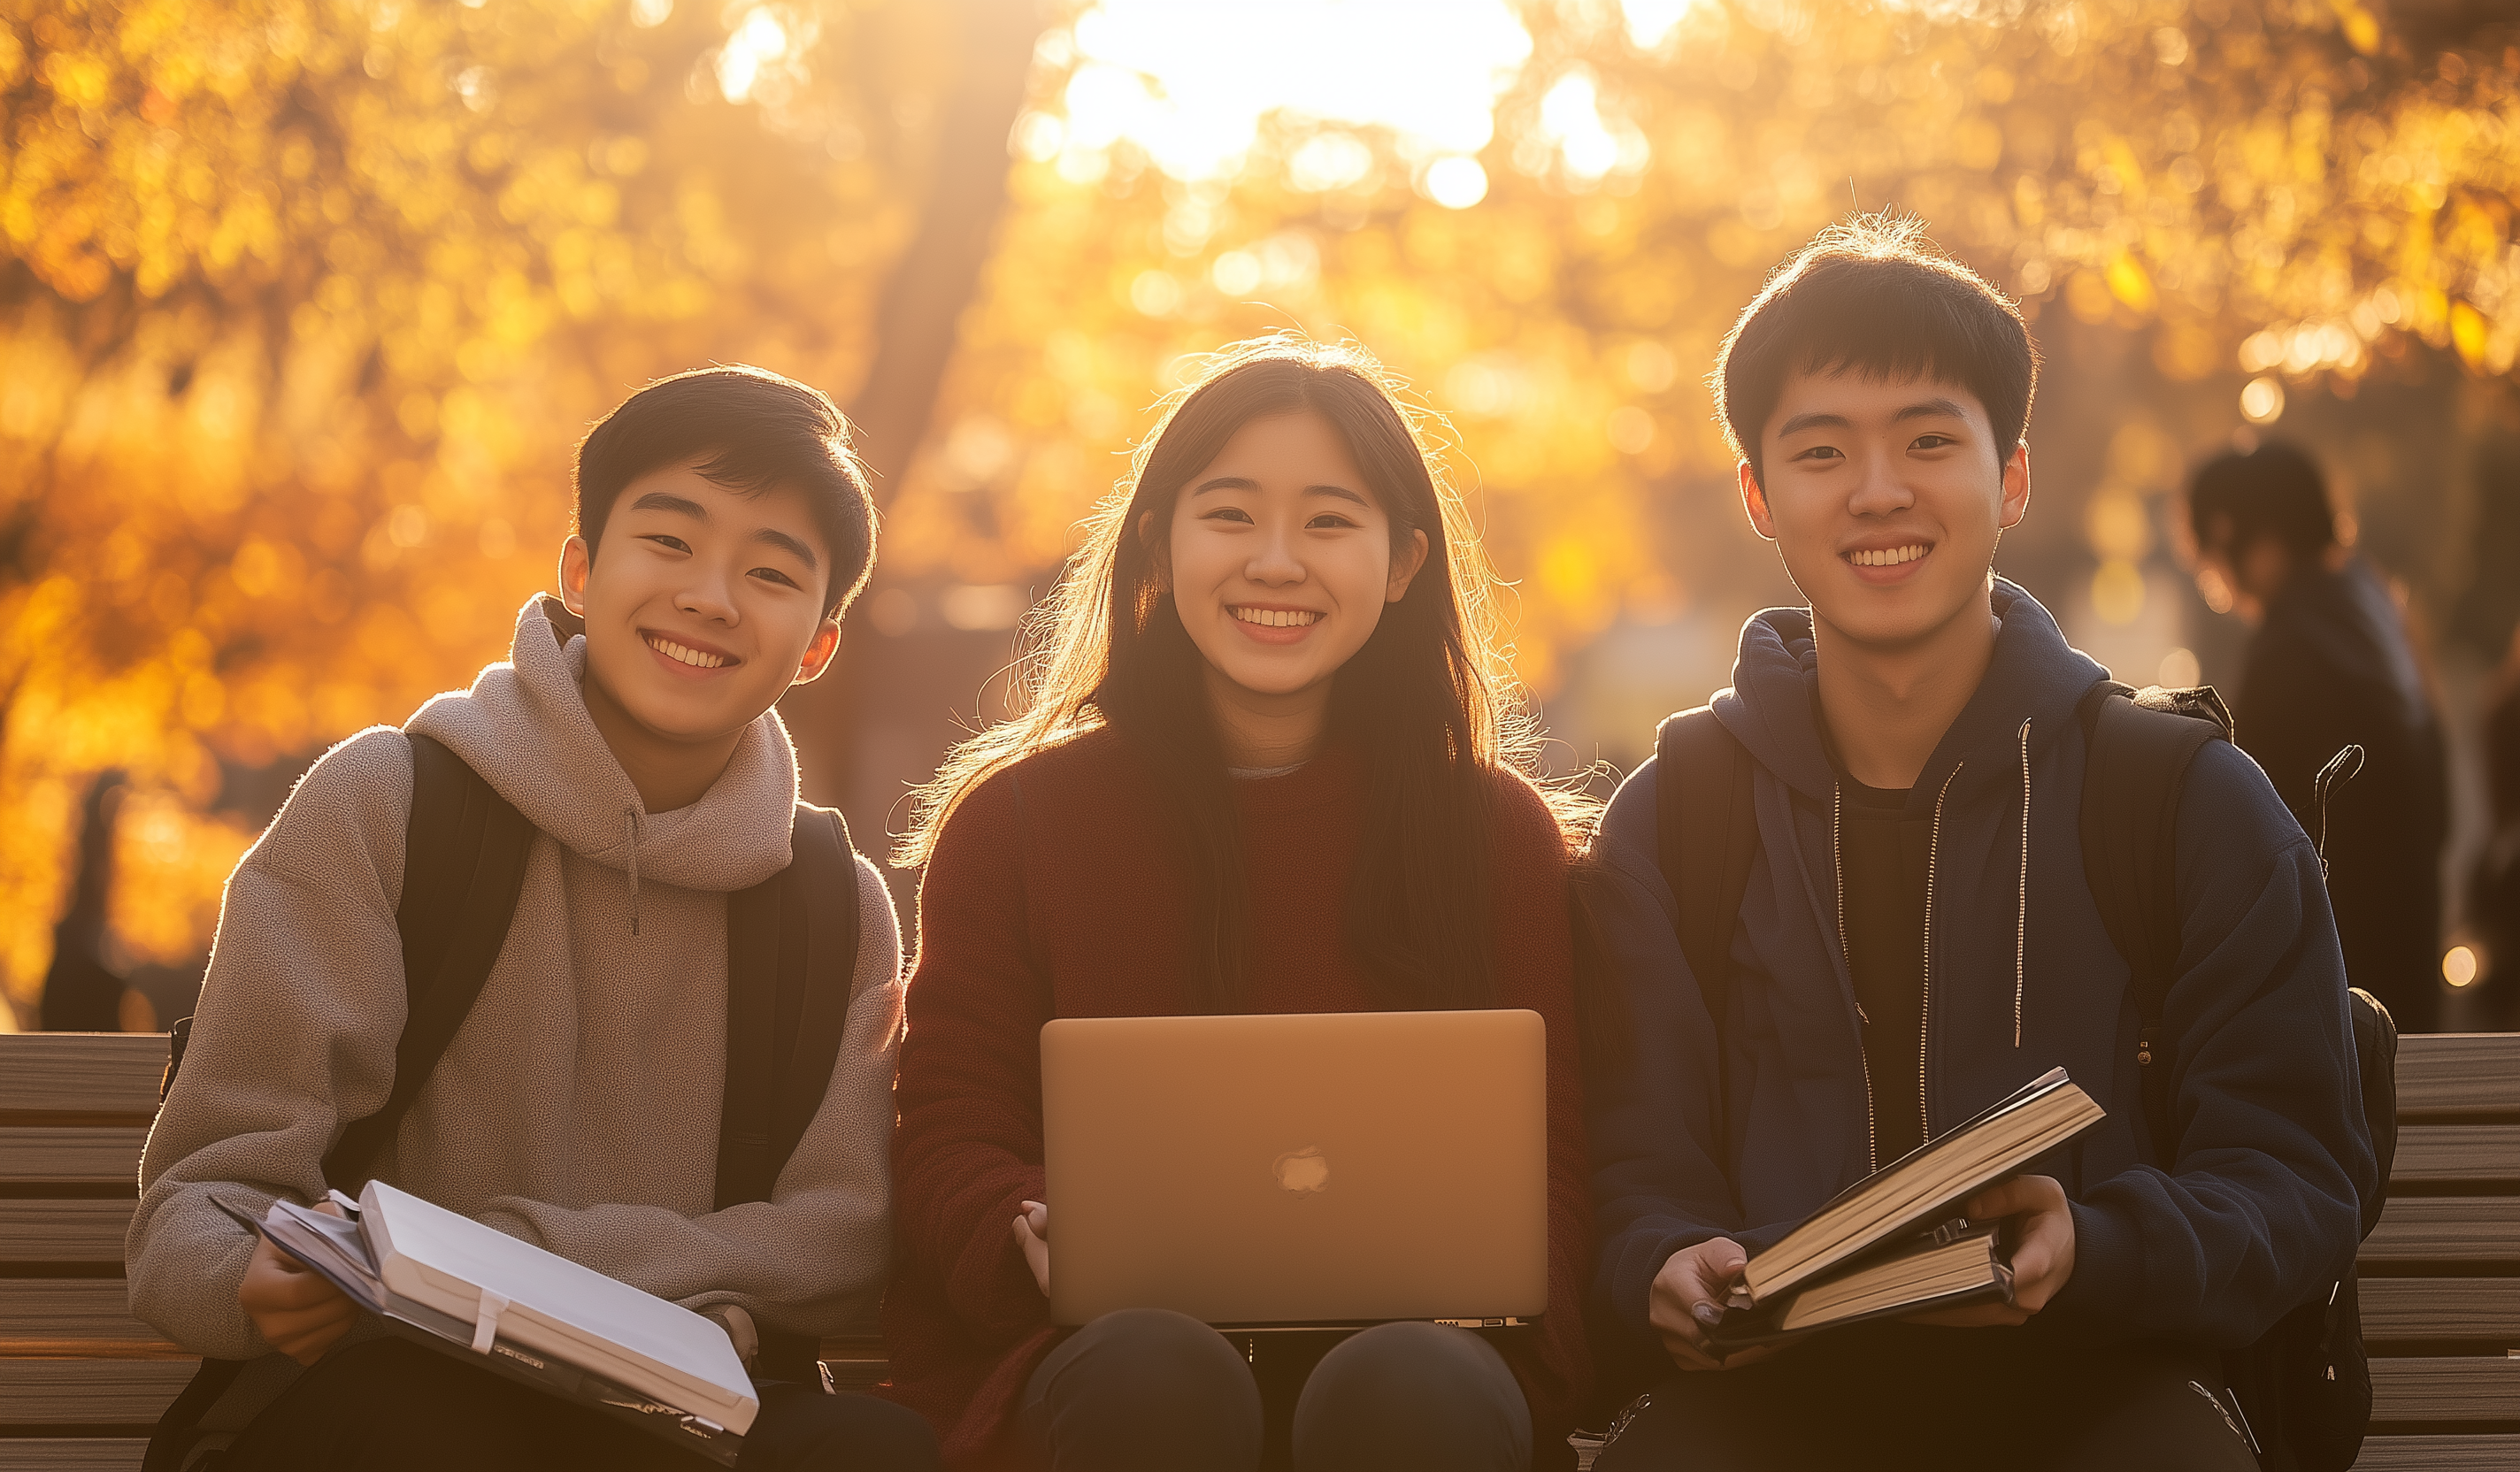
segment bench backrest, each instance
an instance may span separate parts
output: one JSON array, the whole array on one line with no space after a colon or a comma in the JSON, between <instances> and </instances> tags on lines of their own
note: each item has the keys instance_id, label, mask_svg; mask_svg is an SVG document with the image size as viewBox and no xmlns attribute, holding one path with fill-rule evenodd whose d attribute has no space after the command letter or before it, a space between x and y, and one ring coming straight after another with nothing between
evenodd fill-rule
<instances>
[{"instance_id":1,"label":"bench backrest","mask_svg":"<svg viewBox=\"0 0 2520 1472\"><path fill-rule=\"evenodd\" d=\"M2399 1144L2386 1211L2360 1253L2362 1319L2371 1354L2375 1403L2371 1435L2357 1468L2520 1467L2520 1034L2406 1035L2398 1060Z\"/></svg>"},{"instance_id":2,"label":"bench backrest","mask_svg":"<svg viewBox=\"0 0 2520 1472\"><path fill-rule=\"evenodd\" d=\"M163 1035L0 1034L0 1469L62 1466L137 1468L147 1430L189 1377L196 1362L129 1316L122 1277L123 1241L136 1195L137 1166L167 1052ZM2373 1356L2375 1421L2358 1469L2520 1467L2520 1034L2408 1035L2399 1057L2400 1144L2387 1210L2362 1251L2363 1327ZM824 1358L842 1389L863 1389L884 1370L878 1342L827 1340Z\"/></svg>"},{"instance_id":3,"label":"bench backrest","mask_svg":"<svg viewBox=\"0 0 2520 1472\"><path fill-rule=\"evenodd\" d=\"M0 1034L0 1468L50 1466L137 1467L148 1427L190 1377L196 1361L130 1316L125 1299L123 1244L136 1197L138 1158L155 1112L168 1047L162 1034Z\"/></svg>"}]
</instances>

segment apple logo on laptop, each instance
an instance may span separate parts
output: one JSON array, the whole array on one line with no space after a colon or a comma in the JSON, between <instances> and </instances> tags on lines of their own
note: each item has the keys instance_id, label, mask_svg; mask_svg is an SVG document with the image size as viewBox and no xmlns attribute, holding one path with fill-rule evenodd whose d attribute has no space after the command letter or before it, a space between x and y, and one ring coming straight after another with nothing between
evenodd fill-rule
<instances>
[{"instance_id":1,"label":"apple logo on laptop","mask_svg":"<svg viewBox=\"0 0 2520 1472\"><path fill-rule=\"evenodd\" d=\"M1326 1155L1317 1144L1278 1156L1274 1166L1277 1182L1286 1191L1297 1194L1319 1193L1327 1190L1329 1179L1329 1167Z\"/></svg>"}]
</instances>

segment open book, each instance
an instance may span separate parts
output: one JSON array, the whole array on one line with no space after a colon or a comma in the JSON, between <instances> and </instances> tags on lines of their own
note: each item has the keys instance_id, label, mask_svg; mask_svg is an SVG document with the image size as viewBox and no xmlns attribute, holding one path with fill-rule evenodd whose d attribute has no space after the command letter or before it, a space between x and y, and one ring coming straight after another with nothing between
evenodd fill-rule
<instances>
[{"instance_id":1,"label":"open book","mask_svg":"<svg viewBox=\"0 0 2520 1472\"><path fill-rule=\"evenodd\" d=\"M355 1204L337 1192L332 1199L350 1215L337 1218L280 1199L259 1220L222 1200L221 1209L322 1275L403 1336L454 1355L476 1356L483 1367L635 1425L720 1464L732 1466L759 1406L753 1388L723 1328L698 1315L380 1182L371 1182Z\"/></svg>"},{"instance_id":2,"label":"open book","mask_svg":"<svg viewBox=\"0 0 2520 1472\"><path fill-rule=\"evenodd\" d=\"M1750 1259L1732 1311L1710 1336L1719 1349L1733 1349L1841 1323L2010 1297L2011 1278L2000 1235L1956 1217L1962 1202L2105 1118L2105 1111L2057 1068L1837 1195L1774 1246Z\"/></svg>"}]
</instances>

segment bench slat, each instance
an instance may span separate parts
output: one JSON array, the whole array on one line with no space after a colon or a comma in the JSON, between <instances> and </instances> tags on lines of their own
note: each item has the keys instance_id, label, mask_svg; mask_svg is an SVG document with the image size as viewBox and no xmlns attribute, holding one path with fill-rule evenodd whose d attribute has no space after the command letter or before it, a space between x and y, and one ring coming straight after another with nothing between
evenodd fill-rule
<instances>
[{"instance_id":1,"label":"bench slat","mask_svg":"<svg viewBox=\"0 0 2520 1472\"><path fill-rule=\"evenodd\" d=\"M2520 1125L2410 1126L2401 1130L2392 1174L2393 1184L2433 1182L2467 1183L2520 1182Z\"/></svg>"},{"instance_id":2,"label":"bench slat","mask_svg":"<svg viewBox=\"0 0 2520 1472\"><path fill-rule=\"evenodd\" d=\"M18 1440L0 1439L0 1472L139 1472L148 1445L146 1438L111 1438L77 1439L45 1438Z\"/></svg>"},{"instance_id":3,"label":"bench slat","mask_svg":"<svg viewBox=\"0 0 2520 1472\"><path fill-rule=\"evenodd\" d=\"M0 1358L0 1423L50 1425L153 1425L193 1375L200 1361L193 1359L124 1360Z\"/></svg>"},{"instance_id":4,"label":"bench slat","mask_svg":"<svg viewBox=\"0 0 2520 1472\"><path fill-rule=\"evenodd\" d=\"M2479 1357L2380 1359L2369 1361L2374 1391L2373 1423L2520 1421L2520 1360Z\"/></svg>"},{"instance_id":5,"label":"bench slat","mask_svg":"<svg viewBox=\"0 0 2520 1472\"><path fill-rule=\"evenodd\" d=\"M2397 1064L2397 1104L2402 1118L2443 1118L2520 1111L2520 1033L2484 1033L2480 1034L2414 1034L2401 1039Z\"/></svg>"},{"instance_id":6,"label":"bench slat","mask_svg":"<svg viewBox=\"0 0 2520 1472\"><path fill-rule=\"evenodd\" d=\"M118 1356L181 1354L157 1331L131 1316L122 1278L0 1278L0 1353Z\"/></svg>"},{"instance_id":7,"label":"bench slat","mask_svg":"<svg viewBox=\"0 0 2520 1472\"><path fill-rule=\"evenodd\" d=\"M2425 1277L2362 1279L2360 1285L2361 1319L2366 1340L2377 1342L2411 1340L2509 1340L2512 1347L2520 1347L2520 1279Z\"/></svg>"},{"instance_id":8,"label":"bench slat","mask_svg":"<svg viewBox=\"0 0 2520 1472\"><path fill-rule=\"evenodd\" d=\"M135 1203L126 1199L0 1199L0 1263L118 1263L123 1259L124 1243Z\"/></svg>"},{"instance_id":9,"label":"bench slat","mask_svg":"<svg viewBox=\"0 0 2520 1472\"><path fill-rule=\"evenodd\" d=\"M888 1364L882 1340L876 1336L826 1336L820 1342L819 1355L834 1390L840 1393L865 1393L888 1375Z\"/></svg>"},{"instance_id":10,"label":"bench slat","mask_svg":"<svg viewBox=\"0 0 2520 1472\"><path fill-rule=\"evenodd\" d=\"M2352 1472L2505 1472L2520 1464L2520 1435L2489 1435L2481 1436L2426 1436L2375 1437L2366 1440Z\"/></svg>"},{"instance_id":11,"label":"bench slat","mask_svg":"<svg viewBox=\"0 0 2520 1472\"><path fill-rule=\"evenodd\" d=\"M70 1033L0 1033L0 1111L154 1113L158 1105L158 1091L169 1053L166 1034Z\"/></svg>"},{"instance_id":12,"label":"bench slat","mask_svg":"<svg viewBox=\"0 0 2520 1472\"><path fill-rule=\"evenodd\" d=\"M2382 1218L2359 1250L2361 1263L2418 1263L2507 1262L2520 1259L2520 1196L2496 1197L2403 1197L2387 1201Z\"/></svg>"},{"instance_id":13,"label":"bench slat","mask_svg":"<svg viewBox=\"0 0 2520 1472\"><path fill-rule=\"evenodd\" d=\"M105 1126L28 1127L0 1128L0 1180L56 1182L136 1182L140 1155L147 1138L147 1129Z\"/></svg>"}]
</instances>

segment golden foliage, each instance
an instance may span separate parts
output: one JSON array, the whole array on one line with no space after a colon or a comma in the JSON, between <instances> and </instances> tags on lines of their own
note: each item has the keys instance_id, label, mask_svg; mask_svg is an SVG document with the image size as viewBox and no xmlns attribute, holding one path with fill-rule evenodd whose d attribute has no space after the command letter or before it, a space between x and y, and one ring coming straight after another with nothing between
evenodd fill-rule
<instances>
[{"instance_id":1,"label":"golden foliage","mask_svg":"<svg viewBox=\"0 0 2520 1472\"><path fill-rule=\"evenodd\" d=\"M912 124L949 76L953 32L931 9L840 1L758 9L773 30L734 35L707 6L554 0L416 4L403 0L0 0L0 810L12 815L0 878L0 986L27 1000L46 966L77 791L99 768L128 768L140 791L122 826L117 930L141 954L179 959L206 941L220 877L252 835L217 808L224 778L404 715L503 650L511 612L547 575L567 518L568 450L589 421L645 379L706 361L746 359L830 385L861 374L875 292L908 227L925 131Z\"/></svg>"},{"instance_id":2,"label":"golden foliage","mask_svg":"<svg viewBox=\"0 0 2520 1472\"><path fill-rule=\"evenodd\" d=\"M888 0L0 0L0 985L23 1000L42 971L79 785L110 764L136 774L120 927L141 950L170 957L204 939L216 875L250 837L215 806L224 775L393 719L491 656L565 524L567 448L588 420L644 378L712 359L757 361L848 395L868 364L874 294L915 222L918 168L957 48L948 7ZM1113 79L1105 62L1086 88L1081 0L1044 42L1010 173L1011 204L925 449L903 480L885 533L887 574L1043 585L1186 355L1278 325L1364 340L1452 422L1460 476L1519 597L1520 672L1537 687L1625 607L1674 612L1698 570L1748 552L1744 531L1711 548L1656 545L1656 498L1730 494L1703 376L1724 330L1777 258L1849 207L1903 207L2032 309L2142 334L2161 374L2236 395L2242 378L2353 379L2418 346L2506 376L2519 349L2520 33L2486 28L2442 45L2389 30L2382 8L2340 0L1705 0L1678 6L1525 0L1530 45L1476 150L1280 112L1225 169L1167 176L1144 140L1083 118ZM2098 505L2086 527L2116 556L2144 542L2125 506Z\"/></svg>"},{"instance_id":3,"label":"golden foliage","mask_svg":"<svg viewBox=\"0 0 2520 1472\"><path fill-rule=\"evenodd\" d=\"M1088 151L1073 140L1112 131L1078 109L1107 105L1107 78L1071 86L1095 62L1058 34L1016 141L1015 208L939 419L948 425L894 514L893 570L934 565L969 581L1001 581L1056 560L1182 355L1274 325L1361 338L1454 418L1497 562L1521 584L1520 670L1547 690L1559 659L1635 602L1670 608L1646 512L1655 496L1718 493L1730 462L1702 379L1722 335L1773 264L1835 215L1884 205L1923 214L1939 241L2029 305L2150 334L2156 366L2179 380L2263 371L2355 378L2414 342L2451 347L2477 374L2507 374L2520 341L2520 255L2511 225L2520 173L2520 32L2470 36L2468 49L2417 56L2360 6L2274 0L1849 4L1826 0L1698 0L1651 46L1641 45L1614 7L1564 0L1522 8L1535 45L1479 157L1489 188L1474 208L1444 207L1426 144L1376 129L1280 115L1221 177L1168 177L1141 138ZM1372 165L1343 184L1306 187L1308 153L1327 137L1370 147Z\"/></svg>"}]
</instances>

